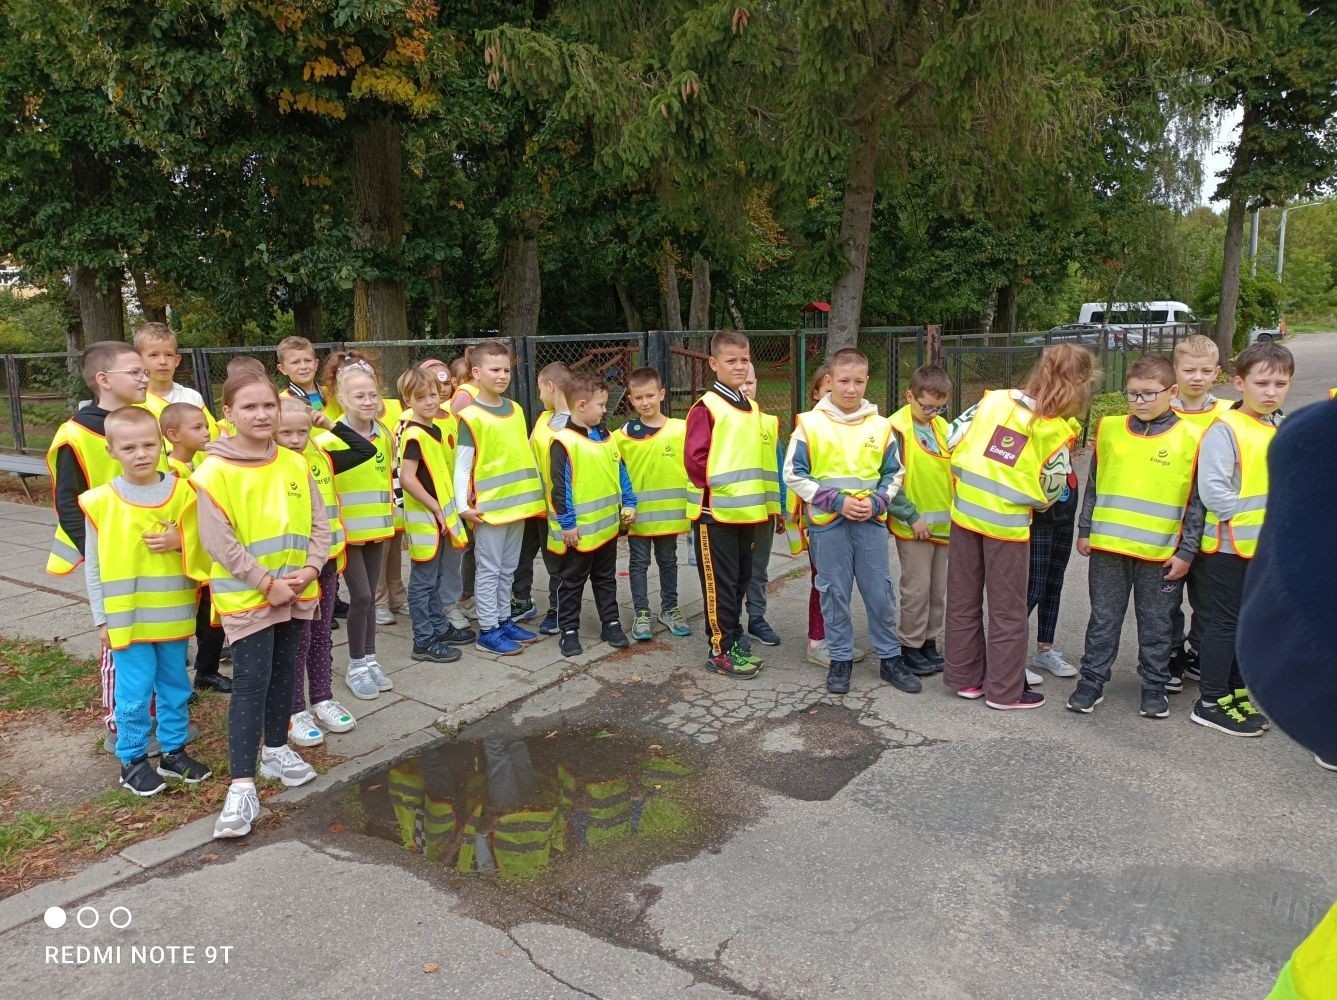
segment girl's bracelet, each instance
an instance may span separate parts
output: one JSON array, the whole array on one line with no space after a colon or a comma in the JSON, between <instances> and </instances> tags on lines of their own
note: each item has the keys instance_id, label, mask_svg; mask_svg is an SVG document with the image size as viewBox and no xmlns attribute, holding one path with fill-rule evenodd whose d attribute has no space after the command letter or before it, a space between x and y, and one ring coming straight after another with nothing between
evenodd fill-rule
<instances>
[{"instance_id":1,"label":"girl's bracelet","mask_svg":"<svg viewBox=\"0 0 1337 1000\"><path fill-rule=\"evenodd\" d=\"M267 597L270 592L271 591L275 581L274 577L267 574L262 592L262 596Z\"/></svg>"}]
</instances>

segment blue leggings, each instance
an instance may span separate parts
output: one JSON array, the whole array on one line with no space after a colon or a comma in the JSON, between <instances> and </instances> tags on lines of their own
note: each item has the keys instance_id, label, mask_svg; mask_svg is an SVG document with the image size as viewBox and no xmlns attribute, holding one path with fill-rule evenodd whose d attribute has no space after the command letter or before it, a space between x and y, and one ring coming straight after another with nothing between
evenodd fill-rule
<instances>
[{"instance_id":1,"label":"blue leggings","mask_svg":"<svg viewBox=\"0 0 1337 1000\"><path fill-rule=\"evenodd\" d=\"M115 710L117 757L126 765L146 755L151 722L150 707L155 695L157 700L158 738L164 753L180 750L187 741L188 711L187 704L192 691L187 665L188 639L165 642L140 642L112 652L115 669Z\"/></svg>"}]
</instances>

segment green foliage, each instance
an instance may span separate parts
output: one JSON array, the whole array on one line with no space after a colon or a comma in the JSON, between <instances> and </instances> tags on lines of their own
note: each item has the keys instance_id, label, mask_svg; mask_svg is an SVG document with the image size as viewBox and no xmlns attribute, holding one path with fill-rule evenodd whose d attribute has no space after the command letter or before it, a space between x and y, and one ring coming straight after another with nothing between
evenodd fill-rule
<instances>
[{"instance_id":1,"label":"green foliage","mask_svg":"<svg viewBox=\"0 0 1337 1000\"><path fill-rule=\"evenodd\" d=\"M1235 315L1236 325L1233 350L1243 349L1248 331L1254 327L1274 327L1279 322L1282 312L1282 289L1272 273L1260 270L1256 277L1251 277L1246 270L1241 272L1239 297ZM1221 283L1220 262L1215 268L1204 273L1195 304L1197 315L1201 318L1215 319L1219 311Z\"/></svg>"},{"instance_id":2,"label":"green foliage","mask_svg":"<svg viewBox=\"0 0 1337 1000\"><path fill-rule=\"evenodd\" d=\"M50 352L63 351L66 346L66 331L73 317L69 313L67 301L48 292L26 297L7 291L0 291L0 353Z\"/></svg>"}]
</instances>

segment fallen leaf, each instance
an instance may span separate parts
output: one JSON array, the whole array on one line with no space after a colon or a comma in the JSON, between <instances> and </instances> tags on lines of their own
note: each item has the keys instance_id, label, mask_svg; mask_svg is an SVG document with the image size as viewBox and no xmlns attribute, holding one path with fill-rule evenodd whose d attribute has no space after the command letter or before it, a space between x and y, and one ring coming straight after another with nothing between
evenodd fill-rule
<instances>
[{"instance_id":1,"label":"fallen leaf","mask_svg":"<svg viewBox=\"0 0 1337 1000\"><path fill-rule=\"evenodd\" d=\"M652 751L658 751L662 750L662 746L657 744L652 744L647 748Z\"/></svg>"},{"instance_id":2,"label":"fallen leaf","mask_svg":"<svg viewBox=\"0 0 1337 1000\"><path fill-rule=\"evenodd\" d=\"M337 822L330 824L329 829L331 833L338 834L346 832L348 828L346 824Z\"/></svg>"},{"instance_id":3,"label":"fallen leaf","mask_svg":"<svg viewBox=\"0 0 1337 1000\"><path fill-rule=\"evenodd\" d=\"M210 863L218 860L220 856L216 853L206 853L199 856L198 861L202 863Z\"/></svg>"},{"instance_id":4,"label":"fallen leaf","mask_svg":"<svg viewBox=\"0 0 1337 1000\"><path fill-rule=\"evenodd\" d=\"M512 951L509 949L503 949L495 951L499 957L506 958L511 957Z\"/></svg>"},{"instance_id":5,"label":"fallen leaf","mask_svg":"<svg viewBox=\"0 0 1337 1000\"><path fill-rule=\"evenodd\" d=\"M1056 915L1060 915L1064 913L1065 909L1064 907L1059 907L1056 911Z\"/></svg>"},{"instance_id":6,"label":"fallen leaf","mask_svg":"<svg viewBox=\"0 0 1337 1000\"><path fill-rule=\"evenodd\" d=\"M440 967L438 963L434 962L423 963L422 970L424 974L432 974L438 972Z\"/></svg>"},{"instance_id":7,"label":"fallen leaf","mask_svg":"<svg viewBox=\"0 0 1337 1000\"><path fill-rule=\"evenodd\" d=\"M378 790L382 787L380 783L367 786L367 791L374 791Z\"/></svg>"},{"instance_id":8,"label":"fallen leaf","mask_svg":"<svg viewBox=\"0 0 1337 1000\"><path fill-rule=\"evenodd\" d=\"M638 674L634 674L629 677L630 682L639 682L643 681L643 677Z\"/></svg>"},{"instance_id":9,"label":"fallen leaf","mask_svg":"<svg viewBox=\"0 0 1337 1000\"><path fill-rule=\"evenodd\" d=\"M550 740L555 738L559 735L559 731L554 730L546 734L545 739Z\"/></svg>"}]
</instances>

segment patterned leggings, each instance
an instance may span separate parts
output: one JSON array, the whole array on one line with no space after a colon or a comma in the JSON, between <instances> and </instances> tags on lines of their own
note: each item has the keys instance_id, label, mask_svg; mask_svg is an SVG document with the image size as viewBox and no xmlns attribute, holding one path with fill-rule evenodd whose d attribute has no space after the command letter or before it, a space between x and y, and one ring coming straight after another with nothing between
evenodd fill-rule
<instances>
[{"instance_id":1,"label":"patterned leggings","mask_svg":"<svg viewBox=\"0 0 1337 1000\"><path fill-rule=\"evenodd\" d=\"M306 624L296 659L292 713L296 714L315 704L332 698L332 618L338 580L336 561L328 560L319 577L320 599L317 617Z\"/></svg>"}]
</instances>

